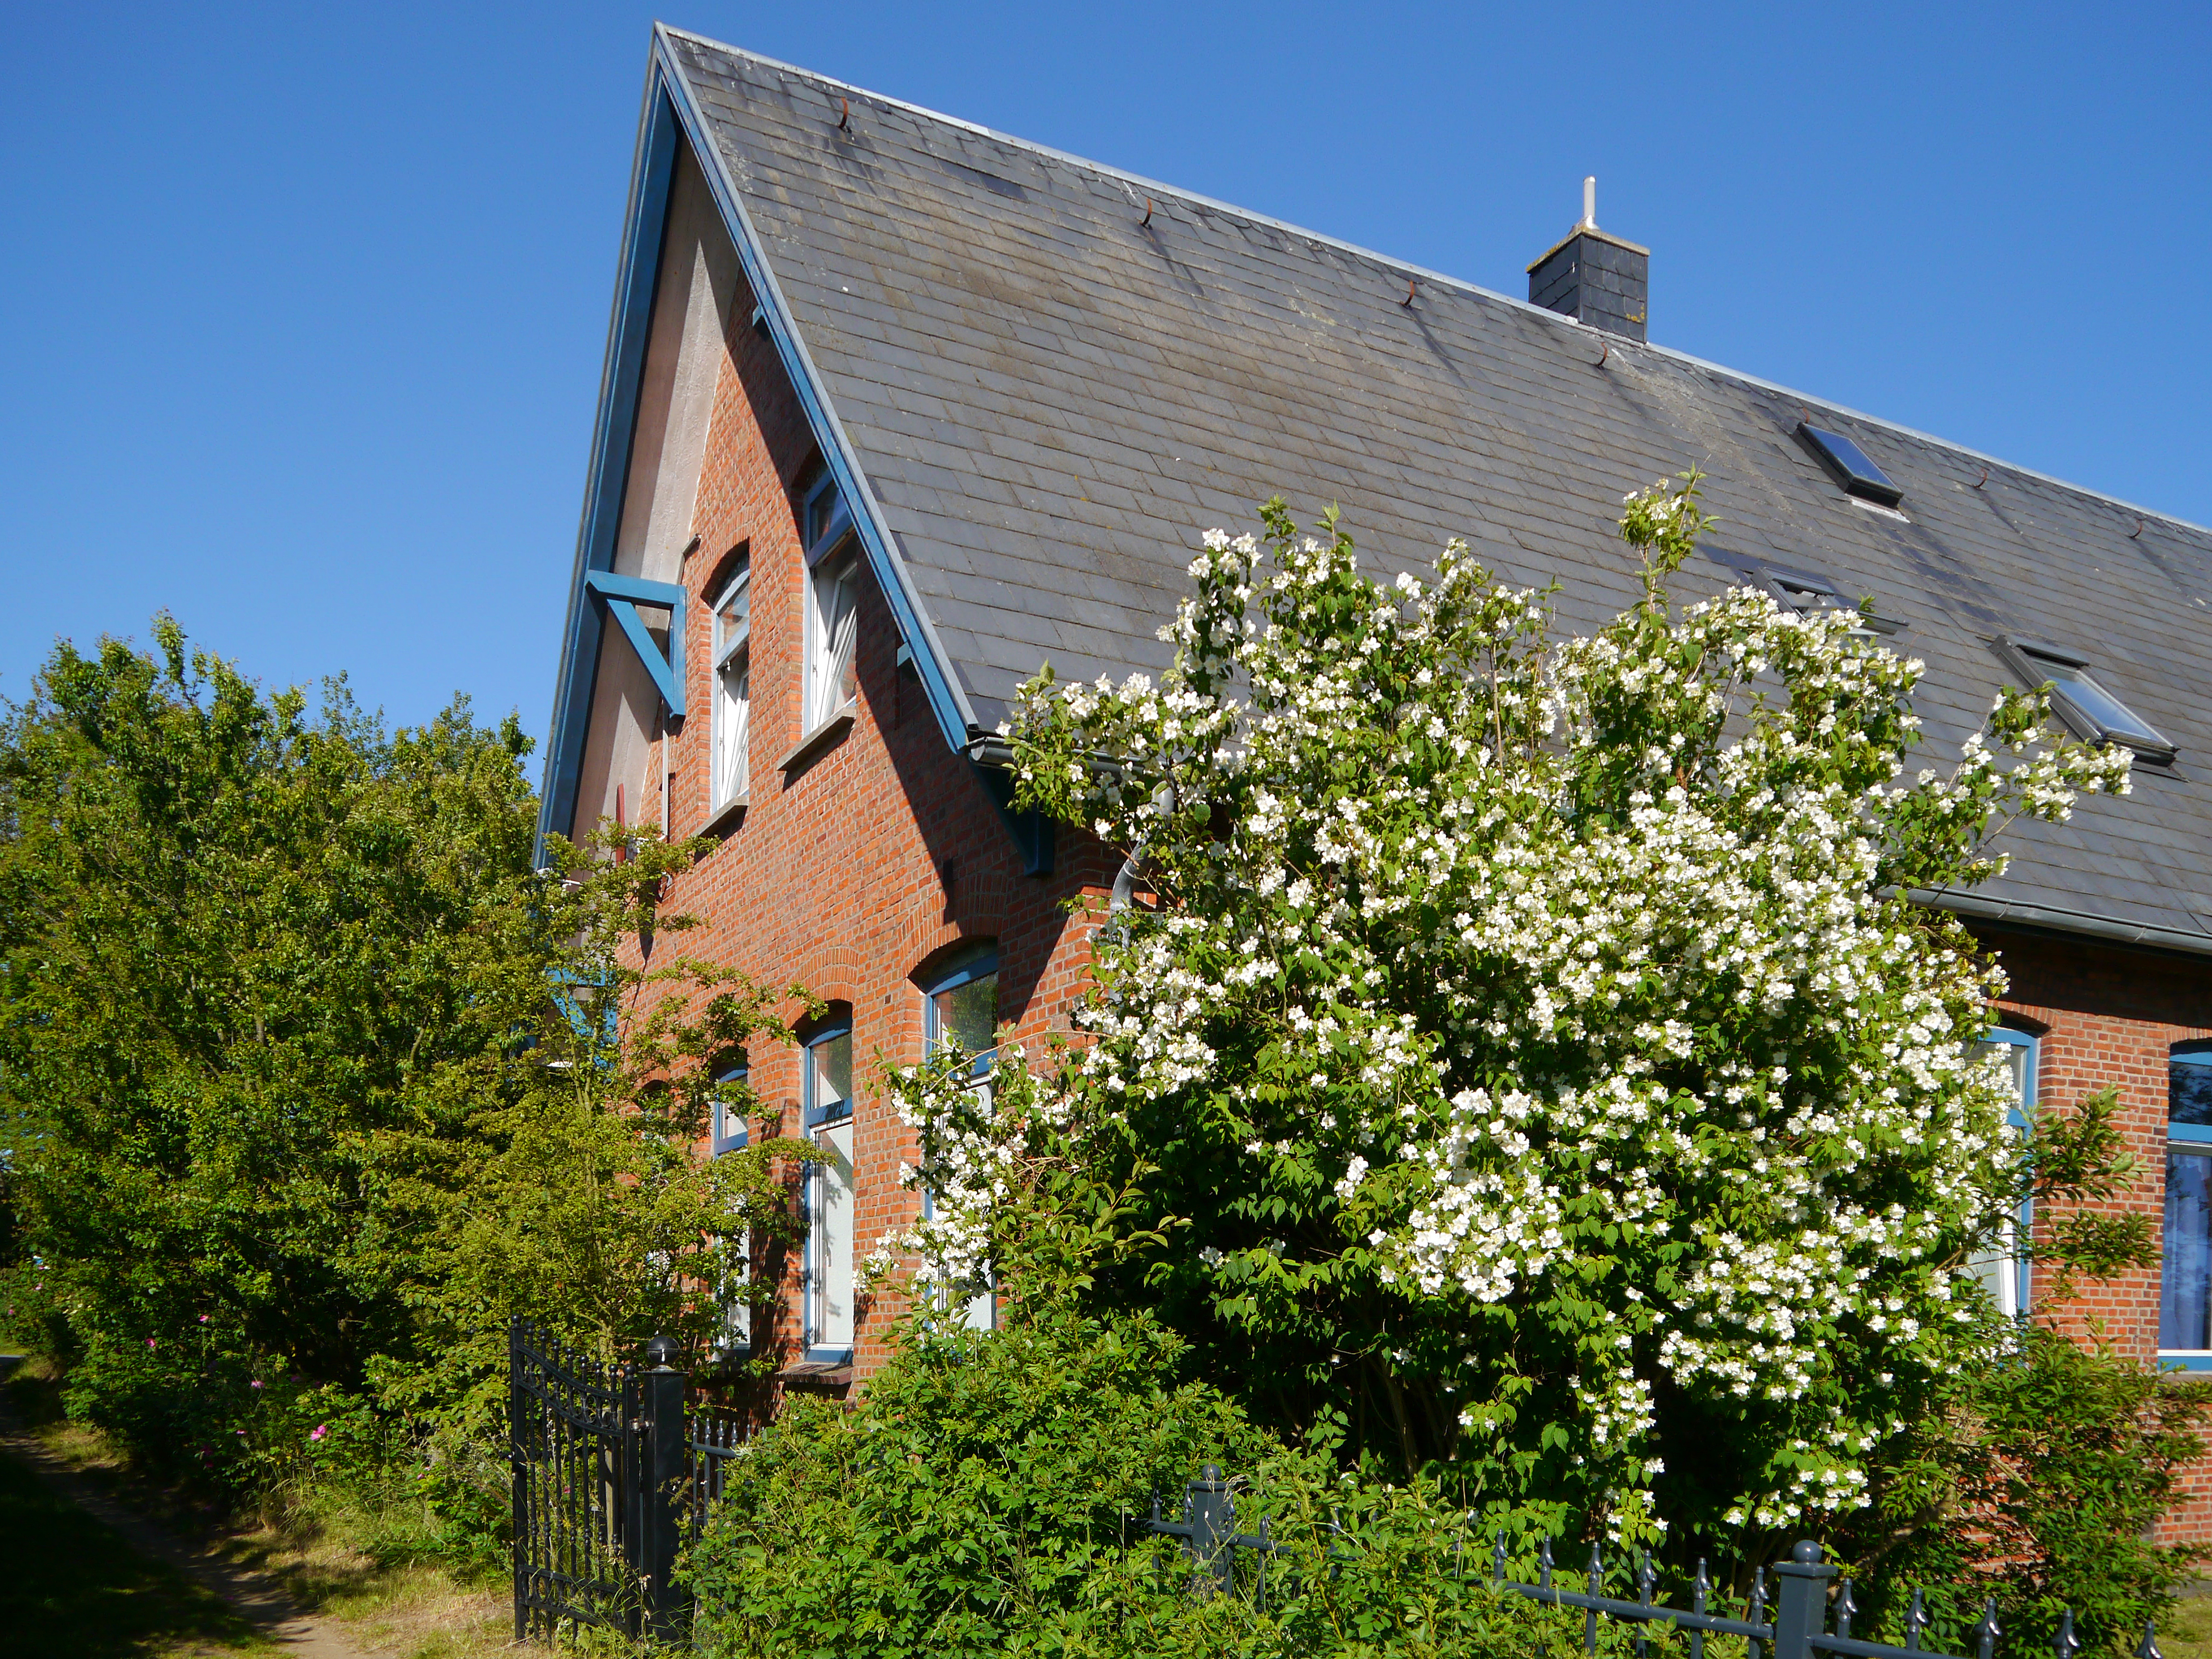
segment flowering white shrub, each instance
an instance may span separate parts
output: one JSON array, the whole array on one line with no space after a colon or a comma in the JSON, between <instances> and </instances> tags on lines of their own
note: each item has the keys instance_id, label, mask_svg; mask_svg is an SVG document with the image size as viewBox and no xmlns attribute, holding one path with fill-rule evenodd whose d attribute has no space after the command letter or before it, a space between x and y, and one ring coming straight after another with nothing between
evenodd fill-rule
<instances>
[{"instance_id":1,"label":"flowering white shrub","mask_svg":"<svg viewBox=\"0 0 2212 1659\"><path fill-rule=\"evenodd\" d=\"M1367 581L1343 535L1303 538L1273 505L1266 541L1210 533L1172 628L1177 661L1161 680L1026 687L1012 727L1026 799L1135 855L1157 902L1121 909L1096 937L1096 992L1080 1018L1096 1040L1047 1079L1010 1055L988 1107L946 1066L911 1073L899 1092L924 1137L933 1215L900 1243L948 1281L972 1284L1069 1215L1128 1244L1117 1259L1077 1261L1088 1295L1155 1304L1247 1401L1297 1431L1381 1450L1402 1466L1451 1459L1488 1493L1714 1526L1781 1528L1864 1503L1866 1455L1945 1370L1981 1362L1996 1328L1966 1261L2017 1200L2021 1177L1998 1075L1968 1057L2000 981L1953 920L1906 903L1900 890L1970 884L2002 866L1988 842L2010 814L2063 818L2078 790L2125 790L2126 757L2048 738L2039 697L2008 692L1948 769L1907 772L1918 664L1883 648L1847 612L1798 615L1751 588L1675 608L1664 586L1705 527L1692 477L1628 498L1621 534L1643 556L1647 598L1593 637L1556 637L1545 593L1504 587L1455 542L1428 580Z\"/></svg>"}]
</instances>

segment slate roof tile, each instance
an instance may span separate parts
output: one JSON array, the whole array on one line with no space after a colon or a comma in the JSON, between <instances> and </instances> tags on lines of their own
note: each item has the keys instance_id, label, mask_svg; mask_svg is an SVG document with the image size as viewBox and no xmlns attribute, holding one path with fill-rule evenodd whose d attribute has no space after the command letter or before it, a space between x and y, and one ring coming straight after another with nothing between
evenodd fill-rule
<instances>
[{"instance_id":1,"label":"slate roof tile","mask_svg":"<svg viewBox=\"0 0 2212 1659\"><path fill-rule=\"evenodd\" d=\"M1613 524L1623 493L1694 463L1705 470L1718 546L1822 573L1908 627L1892 643L1929 664L1917 701L1933 738L1953 745L1980 720L2006 672L1986 641L2010 630L2080 647L2130 702L2181 746L2183 779L2141 778L2126 800L2085 800L2067 825L2015 825L2013 868L1985 893L2203 934L2212 895L2212 532L2102 498L1869 418L1250 216L672 31L670 39L958 679L984 725L1046 655L1064 675L1158 669L1167 650L1152 635L1188 585L1183 567L1205 528L1249 528L1255 504L1279 493L1307 518L1337 501L1371 569L1427 564L1448 535L1463 535L1510 581L1562 580L1561 619L1589 628L1633 598L1636 581ZM1805 409L1855 437L1905 489L1905 523L1849 501L1793 435ZM839 98L853 100L851 137L834 136ZM1685 573L1717 590L1724 570Z\"/></svg>"}]
</instances>

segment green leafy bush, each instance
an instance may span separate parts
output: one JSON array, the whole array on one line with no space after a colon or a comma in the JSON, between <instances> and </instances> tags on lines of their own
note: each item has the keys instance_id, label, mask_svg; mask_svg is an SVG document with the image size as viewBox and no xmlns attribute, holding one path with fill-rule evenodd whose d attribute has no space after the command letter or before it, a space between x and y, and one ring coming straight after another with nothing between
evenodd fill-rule
<instances>
[{"instance_id":1,"label":"green leafy bush","mask_svg":"<svg viewBox=\"0 0 2212 1659\"><path fill-rule=\"evenodd\" d=\"M2179 1471L2205 1451L2199 1428L2212 1396L2212 1385L2185 1380L2038 1327L2022 1328L2014 1356L1969 1377L1905 1436L1878 1486L1882 1498L1866 1525L1838 1542L1863 1571L1861 1629L1899 1635L1913 1587L1924 1586L1935 1644L1963 1652L1987 1596L1996 1596L2008 1651L2046 1651L2064 1609L2074 1613L2076 1633L2091 1650L2131 1652L2148 1620L2170 1621L2175 1589L2196 1575L2201 1549L2151 1542L2152 1528L2178 1497Z\"/></svg>"},{"instance_id":2,"label":"green leafy bush","mask_svg":"<svg viewBox=\"0 0 2212 1659\"><path fill-rule=\"evenodd\" d=\"M1281 1447L1212 1389L1172 1380L1188 1356L1182 1340L1145 1316L1107 1322L1049 1314L994 1334L917 1332L854 1409L799 1398L735 1462L730 1484L686 1570L702 1605L700 1648L718 1659L946 1659L1016 1655L1159 1659L1234 1655L1431 1659L1580 1651L1580 1621L1491 1590L1486 1526L1430 1480L1393 1486L1356 1480L1323 1455ZM1267 1525L1275 1545L1262 1587L1251 1551L1238 1551L1235 1581L1219 1594L1200 1595L1180 1547L1146 1528L1153 1497L1176 1514L1188 1481L1209 1462L1235 1473L1239 1528ZM1524 1534L1516 1546L1516 1568L1533 1571ZM1632 1639L1608 1629L1607 1652Z\"/></svg>"},{"instance_id":3,"label":"green leafy bush","mask_svg":"<svg viewBox=\"0 0 2212 1659\"><path fill-rule=\"evenodd\" d=\"M930 1334L906 1345L854 1411L799 1396L737 1462L713 1529L692 1557L691 1581L710 1614L710 1651L733 1656L771 1652L942 1656L1003 1652L1006 1632L1076 1607L1157 1495L1173 1495L1204 1462L1251 1468L1270 1447L1215 1390L1171 1382L1182 1343L1141 1316L1110 1325L1053 1320L987 1335L962 1331Z\"/></svg>"}]
</instances>

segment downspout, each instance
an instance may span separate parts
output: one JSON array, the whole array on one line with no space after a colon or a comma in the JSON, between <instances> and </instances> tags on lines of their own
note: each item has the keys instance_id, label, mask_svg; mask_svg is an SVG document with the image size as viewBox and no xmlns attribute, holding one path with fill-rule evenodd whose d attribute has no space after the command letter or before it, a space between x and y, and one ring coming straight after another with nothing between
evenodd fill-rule
<instances>
[{"instance_id":1,"label":"downspout","mask_svg":"<svg viewBox=\"0 0 2212 1659\"><path fill-rule=\"evenodd\" d=\"M1109 917L1128 907L1132 901L1133 888L1139 868L1139 865L1146 843L1140 840L1126 858L1114 882L1109 899Z\"/></svg>"},{"instance_id":2,"label":"downspout","mask_svg":"<svg viewBox=\"0 0 2212 1659\"><path fill-rule=\"evenodd\" d=\"M1113 917L1129 907L1133 898L1133 890L1141 860L1150 837L1140 837L1127 856L1114 882L1109 898L1109 928L1114 927ZM1163 818L1171 813L1175 799L1172 783L1163 781L1155 793L1152 802Z\"/></svg>"}]
</instances>

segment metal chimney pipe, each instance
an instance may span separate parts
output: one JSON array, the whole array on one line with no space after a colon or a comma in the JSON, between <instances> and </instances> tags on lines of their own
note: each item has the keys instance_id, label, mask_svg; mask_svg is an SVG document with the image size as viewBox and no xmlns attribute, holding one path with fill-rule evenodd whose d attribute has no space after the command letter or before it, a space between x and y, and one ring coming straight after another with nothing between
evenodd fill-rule
<instances>
[{"instance_id":1,"label":"metal chimney pipe","mask_svg":"<svg viewBox=\"0 0 2212 1659\"><path fill-rule=\"evenodd\" d=\"M1583 210L1581 222L1583 227L1596 228L1595 211L1596 180L1594 175L1586 177L1583 182Z\"/></svg>"}]
</instances>

